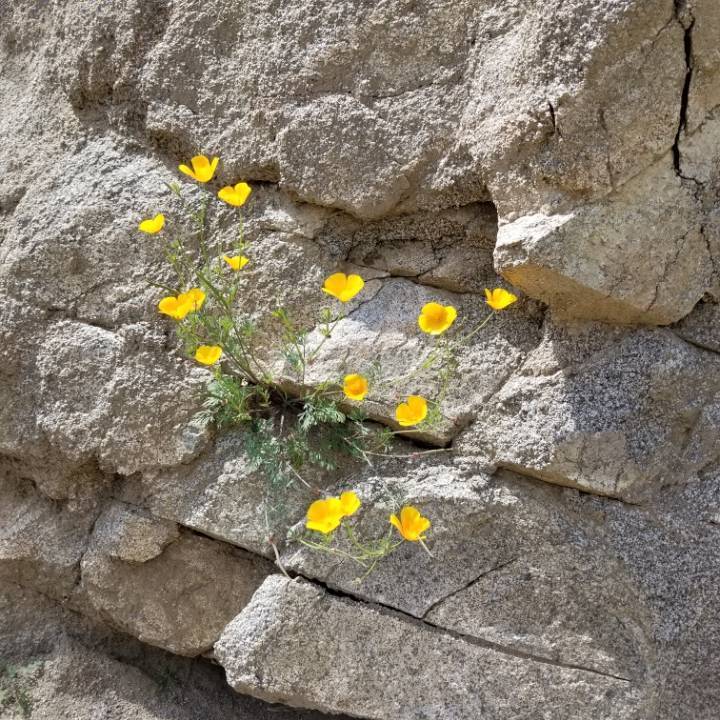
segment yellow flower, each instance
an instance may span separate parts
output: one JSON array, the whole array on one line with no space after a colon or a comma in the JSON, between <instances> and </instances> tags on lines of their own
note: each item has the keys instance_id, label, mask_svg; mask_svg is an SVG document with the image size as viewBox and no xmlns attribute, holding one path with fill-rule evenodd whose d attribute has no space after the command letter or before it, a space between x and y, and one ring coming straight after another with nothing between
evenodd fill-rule
<instances>
[{"instance_id":1,"label":"yellow flower","mask_svg":"<svg viewBox=\"0 0 720 720\"><path fill-rule=\"evenodd\" d=\"M206 297L204 292L198 288L194 288L184 293L182 293L177 296L169 296L164 298L158 303L158 311L177 320L182 320L191 312L199 310L202 306Z\"/></svg>"},{"instance_id":2,"label":"yellow flower","mask_svg":"<svg viewBox=\"0 0 720 720\"><path fill-rule=\"evenodd\" d=\"M344 395L349 399L357 401L362 401L366 396L368 392L368 382L366 378L359 374L351 374L345 376L344 380L343 389Z\"/></svg>"},{"instance_id":3,"label":"yellow flower","mask_svg":"<svg viewBox=\"0 0 720 720\"><path fill-rule=\"evenodd\" d=\"M222 258L234 271L238 271L244 267L249 263L249 258L241 255L232 256L224 255L223 254Z\"/></svg>"},{"instance_id":4,"label":"yellow flower","mask_svg":"<svg viewBox=\"0 0 720 720\"><path fill-rule=\"evenodd\" d=\"M246 182L240 182L234 186L224 186L218 193L218 197L226 203L236 207L242 207L253 190L251 188Z\"/></svg>"},{"instance_id":5,"label":"yellow flower","mask_svg":"<svg viewBox=\"0 0 720 720\"><path fill-rule=\"evenodd\" d=\"M517 296L502 288L496 288L491 291L486 288L485 290L486 302L493 310L501 310L507 307L517 301Z\"/></svg>"},{"instance_id":6,"label":"yellow flower","mask_svg":"<svg viewBox=\"0 0 720 720\"><path fill-rule=\"evenodd\" d=\"M418 510L412 506L404 506L400 512L400 519L394 514L391 515L389 520L392 525L397 528L400 534L404 539L412 542L416 542L425 540L424 532L430 528L431 524L430 520L422 516Z\"/></svg>"},{"instance_id":7,"label":"yellow flower","mask_svg":"<svg viewBox=\"0 0 720 720\"><path fill-rule=\"evenodd\" d=\"M323 291L343 302L347 302L357 295L364 288L364 281L360 276L355 274L347 275L343 273L335 273L326 278L324 282Z\"/></svg>"},{"instance_id":8,"label":"yellow flower","mask_svg":"<svg viewBox=\"0 0 720 720\"><path fill-rule=\"evenodd\" d=\"M347 491L342 493L339 498L342 513L344 517L353 515L361 506L361 502L355 492L351 491Z\"/></svg>"},{"instance_id":9,"label":"yellow flower","mask_svg":"<svg viewBox=\"0 0 720 720\"><path fill-rule=\"evenodd\" d=\"M435 302L431 302L424 305L418 319L418 324L423 332L433 335L439 335L446 331L453 323L457 316L457 310L452 306L444 306Z\"/></svg>"},{"instance_id":10,"label":"yellow flower","mask_svg":"<svg viewBox=\"0 0 720 720\"><path fill-rule=\"evenodd\" d=\"M141 231L148 234L155 234L159 232L163 229L165 222L164 214L160 213L150 219L145 219L139 223L138 228Z\"/></svg>"},{"instance_id":11,"label":"yellow flower","mask_svg":"<svg viewBox=\"0 0 720 720\"><path fill-rule=\"evenodd\" d=\"M204 365L210 366L215 364L222 357L222 348L219 346L200 345L196 350L195 355L195 360Z\"/></svg>"},{"instance_id":12,"label":"yellow flower","mask_svg":"<svg viewBox=\"0 0 720 720\"><path fill-rule=\"evenodd\" d=\"M315 530L325 534L332 532L339 526L344 514L342 504L339 498L335 497L332 497L314 501L309 507L307 512L306 527L311 530Z\"/></svg>"},{"instance_id":13,"label":"yellow flower","mask_svg":"<svg viewBox=\"0 0 720 720\"><path fill-rule=\"evenodd\" d=\"M205 155L199 155L191 158L192 169L184 164L179 164L179 170L198 182L202 183L206 183L212 179L218 164L220 158L214 157L211 162Z\"/></svg>"},{"instance_id":14,"label":"yellow flower","mask_svg":"<svg viewBox=\"0 0 720 720\"><path fill-rule=\"evenodd\" d=\"M404 427L414 426L423 421L427 415L427 402L423 397L412 395L408 397L406 402L398 405L395 413L398 424Z\"/></svg>"}]
</instances>

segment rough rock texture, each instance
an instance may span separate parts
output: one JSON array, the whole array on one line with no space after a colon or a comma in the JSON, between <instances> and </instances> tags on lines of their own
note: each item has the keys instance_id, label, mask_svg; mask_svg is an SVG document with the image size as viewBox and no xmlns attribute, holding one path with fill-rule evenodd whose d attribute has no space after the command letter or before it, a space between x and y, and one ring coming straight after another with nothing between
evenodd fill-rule
<instances>
[{"instance_id":1,"label":"rough rock texture","mask_svg":"<svg viewBox=\"0 0 720 720\"><path fill-rule=\"evenodd\" d=\"M138 512L113 505L97 521L88 551L83 556L81 566L81 589L102 617L141 640L181 655L196 656L210 649L224 626L247 602L269 571L267 563L209 539L186 532L181 533L169 523L160 521L154 528L138 520Z\"/></svg>"},{"instance_id":2,"label":"rough rock texture","mask_svg":"<svg viewBox=\"0 0 720 720\"><path fill-rule=\"evenodd\" d=\"M542 663L500 651L410 622L377 608L329 596L321 588L291 581L275 574L266 581L247 608L226 629L216 647L216 656L226 668L229 683L236 689L269 699L292 703L301 697L302 701L333 712L351 711L369 718L396 718L436 717L461 718L502 716L528 718L535 716L535 706L552 705L555 718L575 717L579 708L593 706L607 718L633 718L638 692L627 680L606 677L599 679L582 670ZM504 678L511 675L517 684L514 693L508 693ZM383 660L390 655L395 662L388 664Z\"/></svg>"},{"instance_id":3,"label":"rough rock texture","mask_svg":"<svg viewBox=\"0 0 720 720\"><path fill-rule=\"evenodd\" d=\"M462 450L486 455L499 466L510 467L556 483L635 502L650 496L665 485L682 482L720 458L720 356L694 348L669 331L625 330L598 325L560 324L550 319L546 324L544 340L478 415L478 421L457 443Z\"/></svg>"},{"instance_id":4,"label":"rough rock texture","mask_svg":"<svg viewBox=\"0 0 720 720\"><path fill-rule=\"evenodd\" d=\"M43 662L27 670L38 718L117 718L264 717L275 711L232 695L205 662L166 654L197 655L216 651L233 686L281 702L375 718L632 718L636 720L716 720L720 669L720 209L720 9L714 0L309 0L297 3L179 0L0 2L0 588L1 661ZM394 402L410 392L440 395L441 373L415 374L437 343L417 330L417 310L430 299L453 304L460 312L453 333L469 331L486 316L485 287L516 287L522 297L454 353L455 371L441 401L442 423L395 440L389 455L309 474L270 503L266 477L252 467L243 428L215 433L194 423L210 374L183 358L170 321L157 315L158 287L169 278L161 241L136 232L139 219L163 211L168 235L182 230L184 207L164 183L181 180L191 202L242 178L254 188L243 215L251 262L241 276L239 309L259 327L259 353L290 388L269 313L281 304L299 318L311 345L322 340L313 318L332 302L318 290L325 276L339 270L359 272L367 282L306 374L306 386L379 367L387 382L372 389L367 415L394 429ZM317 497L353 488L364 503L352 521L357 534L374 538L391 530L387 517L404 503L416 504L432 521L427 552L406 542L361 582L366 569L298 543L306 508ZM218 176L203 190L177 174L177 164L200 152L221 156ZM224 251L238 233L236 209L210 202L210 249ZM81 615L123 631L142 664L102 647ZM155 661L181 679L171 694L151 668ZM298 580L268 578L274 560ZM0 704L0 717L17 715L17 691L12 706Z\"/></svg>"},{"instance_id":5,"label":"rough rock texture","mask_svg":"<svg viewBox=\"0 0 720 720\"><path fill-rule=\"evenodd\" d=\"M204 660L183 658L144 645L132 638L115 633L106 626L60 609L42 596L14 585L4 585L0 597L0 716L4 720L18 720L30 717L39 720L194 720L201 717L213 720L322 720L320 713L295 711L270 705L234 693L227 685L220 670Z\"/></svg>"}]
</instances>

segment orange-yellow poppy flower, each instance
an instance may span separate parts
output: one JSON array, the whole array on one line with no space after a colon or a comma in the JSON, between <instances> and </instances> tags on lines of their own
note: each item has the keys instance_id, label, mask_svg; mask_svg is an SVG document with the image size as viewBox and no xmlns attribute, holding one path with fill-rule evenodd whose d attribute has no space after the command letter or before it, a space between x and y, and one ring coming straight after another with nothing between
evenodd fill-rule
<instances>
[{"instance_id":1,"label":"orange-yellow poppy flower","mask_svg":"<svg viewBox=\"0 0 720 720\"><path fill-rule=\"evenodd\" d=\"M423 397L411 395L407 398L406 402L398 405L395 413L398 424L404 427L414 426L423 421L427 415L427 402Z\"/></svg>"},{"instance_id":2,"label":"orange-yellow poppy flower","mask_svg":"<svg viewBox=\"0 0 720 720\"><path fill-rule=\"evenodd\" d=\"M199 155L191 158L191 167L184 164L179 164L179 170L186 175L201 183L207 183L213 178L219 161L219 157L214 157L211 162L207 156Z\"/></svg>"},{"instance_id":3,"label":"orange-yellow poppy flower","mask_svg":"<svg viewBox=\"0 0 720 720\"><path fill-rule=\"evenodd\" d=\"M307 512L306 525L308 529L317 531L327 535L338 527L343 517L343 511L342 504L339 498L335 497L332 497L314 501L309 507Z\"/></svg>"},{"instance_id":4,"label":"orange-yellow poppy flower","mask_svg":"<svg viewBox=\"0 0 720 720\"><path fill-rule=\"evenodd\" d=\"M238 271L244 267L249 263L249 258L241 255L232 256L224 255L223 254L222 258L234 271Z\"/></svg>"},{"instance_id":5,"label":"orange-yellow poppy flower","mask_svg":"<svg viewBox=\"0 0 720 720\"><path fill-rule=\"evenodd\" d=\"M497 311L501 310L507 307L517 301L517 296L502 288L496 288L492 290L485 289L486 302L491 308Z\"/></svg>"},{"instance_id":6,"label":"orange-yellow poppy flower","mask_svg":"<svg viewBox=\"0 0 720 720\"><path fill-rule=\"evenodd\" d=\"M423 332L433 335L439 335L446 331L453 323L457 316L457 311L455 307L451 306L444 306L435 302L431 302L424 305L418 318L418 325Z\"/></svg>"},{"instance_id":7,"label":"orange-yellow poppy flower","mask_svg":"<svg viewBox=\"0 0 720 720\"><path fill-rule=\"evenodd\" d=\"M164 298L158 303L158 311L177 320L182 320L191 312L197 311L202 307L206 296L204 292L198 288L194 288L184 293L182 293L177 296L169 296Z\"/></svg>"},{"instance_id":8,"label":"orange-yellow poppy flower","mask_svg":"<svg viewBox=\"0 0 720 720\"><path fill-rule=\"evenodd\" d=\"M353 515L361 506L361 502L355 492L351 491L347 491L340 494L339 500L343 516L346 517Z\"/></svg>"},{"instance_id":9,"label":"orange-yellow poppy flower","mask_svg":"<svg viewBox=\"0 0 720 720\"><path fill-rule=\"evenodd\" d=\"M389 521L399 532L404 539L412 542L416 542L425 540L423 533L430 528L431 524L429 519L422 516L418 510L412 506L406 506L401 509L399 518L394 514L391 515Z\"/></svg>"},{"instance_id":10,"label":"orange-yellow poppy flower","mask_svg":"<svg viewBox=\"0 0 720 720\"><path fill-rule=\"evenodd\" d=\"M343 394L349 399L357 401L362 401L367 395L369 387L367 379L363 376L359 374L351 374L345 376L343 386Z\"/></svg>"},{"instance_id":11,"label":"orange-yellow poppy flower","mask_svg":"<svg viewBox=\"0 0 720 720\"><path fill-rule=\"evenodd\" d=\"M219 346L214 346L202 345L197 348L194 356L196 361L204 365L209 366L213 365L219 361L222 355L222 348Z\"/></svg>"},{"instance_id":12,"label":"orange-yellow poppy flower","mask_svg":"<svg viewBox=\"0 0 720 720\"><path fill-rule=\"evenodd\" d=\"M359 275L353 274L348 275L339 272L331 275L325 279L322 291L336 298L342 302L347 302L356 296L364 288L364 281Z\"/></svg>"},{"instance_id":13,"label":"orange-yellow poppy flower","mask_svg":"<svg viewBox=\"0 0 720 720\"><path fill-rule=\"evenodd\" d=\"M237 207L242 207L253 190L246 182L241 182L233 186L224 186L218 193L218 198L230 205Z\"/></svg>"},{"instance_id":14,"label":"orange-yellow poppy flower","mask_svg":"<svg viewBox=\"0 0 720 720\"><path fill-rule=\"evenodd\" d=\"M138 228L141 231L148 234L155 234L159 232L163 229L165 222L165 216L161 213L159 213L151 219L145 219L139 223Z\"/></svg>"}]
</instances>

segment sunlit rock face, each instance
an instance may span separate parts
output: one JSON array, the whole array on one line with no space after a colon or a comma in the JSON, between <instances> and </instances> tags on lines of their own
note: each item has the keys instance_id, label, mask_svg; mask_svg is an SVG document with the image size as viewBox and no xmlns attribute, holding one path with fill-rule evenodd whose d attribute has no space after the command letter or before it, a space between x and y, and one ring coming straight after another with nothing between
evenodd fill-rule
<instances>
[{"instance_id":1,"label":"sunlit rock face","mask_svg":"<svg viewBox=\"0 0 720 720\"><path fill-rule=\"evenodd\" d=\"M164 652L189 674L187 656L213 656L236 691L295 706L281 717L316 718L315 710L371 719L556 718L560 720L715 720L720 648L720 304L720 8L714 0L368 0L108 2L0 2L0 640L9 658L25 647L53 647L51 669L36 689L36 707L50 718L65 712L62 685L75 687L83 719L117 690L128 704L149 693L148 718L188 717L176 696L164 698L134 671L107 691L108 661L93 639L96 685L62 680L84 629L74 629L72 643L48 642L43 617L53 612L135 637L134 656ZM195 422L211 372L185 358L171 320L156 311L168 273L161 237L138 233L138 221L164 212L167 234L178 231L184 205L165 183L179 182L188 200L210 197L209 249L222 254L238 234L237 209L213 200L220 187L243 180L253 187L242 213L251 261L239 276L238 313L259 327L258 354L289 392L304 392L353 371L386 378L364 407L373 425L398 429L394 406L409 393L440 399L440 421L394 438L387 457L340 458L335 468L307 472L269 511L267 479L254 464L245 429L204 430ZM395 532L387 519L402 503L417 506L432 522L426 546L406 541L359 583L366 569L296 542L309 503L350 488L363 504L352 520L359 534L372 538ZM457 308L457 320L444 339L489 323L453 352L453 373L421 369L438 345L418 328L418 313L430 301ZM320 347L300 384L274 346L271 312L280 304L297 317L312 347ZM315 319L330 300L319 288L336 271L360 274L366 282L327 341ZM219 717L241 707L217 690L217 667L202 670L203 717ZM177 166L199 152L220 158L217 175L203 187L177 172ZM499 312L485 304L485 288L513 289L520 300Z\"/></svg>"}]
</instances>

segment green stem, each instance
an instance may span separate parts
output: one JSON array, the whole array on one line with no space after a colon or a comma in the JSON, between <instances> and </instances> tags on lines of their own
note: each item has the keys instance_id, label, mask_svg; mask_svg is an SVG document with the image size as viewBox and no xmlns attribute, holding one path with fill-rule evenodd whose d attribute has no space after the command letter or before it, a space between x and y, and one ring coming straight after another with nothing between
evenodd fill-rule
<instances>
[{"instance_id":1,"label":"green stem","mask_svg":"<svg viewBox=\"0 0 720 720\"><path fill-rule=\"evenodd\" d=\"M340 320L344 319L345 316L340 316L331 323L327 323L323 338L319 344L312 352L307 359L307 364L311 363L317 356L319 352L325 343L331 336L332 333Z\"/></svg>"},{"instance_id":2,"label":"green stem","mask_svg":"<svg viewBox=\"0 0 720 720\"><path fill-rule=\"evenodd\" d=\"M244 365L241 362L240 367L252 382L256 384L260 384L259 380L251 368L249 355L236 324L231 307L220 291L216 288L214 284L206 277L202 271L197 270L197 276L216 300L223 308L232 322L232 326L240 354L243 359ZM265 374L264 369L255 361L261 372Z\"/></svg>"},{"instance_id":3,"label":"green stem","mask_svg":"<svg viewBox=\"0 0 720 720\"><path fill-rule=\"evenodd\" d=\"M493 311L473 330L467 335L452 342L450 346L459 346L465 344L473 337L483 328L484 328L490 319L494 317L496 313Z\"/></svg>"},{"instance_id":4,"label":"green stem","mask_svg":"<svg viewBox=\"0 0 720 720\"><path fill-rule=\"evenodd\" d=\"M312 549L316 550L340 557L343 557L357 563L363 567L368 567L361 560L354 556L341 550L302 539L301 537L296 540L301 544Z\"/></svg>"}]
</instances>

